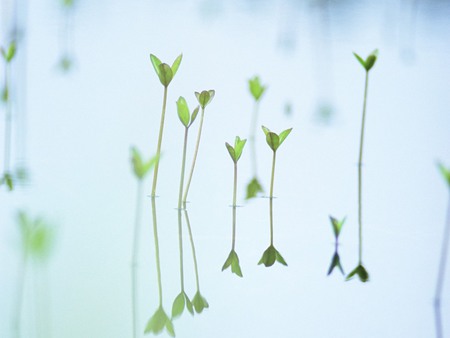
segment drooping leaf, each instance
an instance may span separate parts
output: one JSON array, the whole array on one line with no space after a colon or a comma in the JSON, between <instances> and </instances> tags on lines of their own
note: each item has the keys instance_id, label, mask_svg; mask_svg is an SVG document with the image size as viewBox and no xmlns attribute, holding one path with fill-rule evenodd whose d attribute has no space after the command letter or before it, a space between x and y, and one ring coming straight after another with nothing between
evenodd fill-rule
<instances>
[{"instance_id":1,"label":"drooping leaf","mask_svg":"<svg viewBox=\"0 0 450 338\"><path fill-rule=\"evenodd\" d=\"M161 305L149 320L147 323L144 333L148 333L159 334L165 327L167 331L173 338L175 335L173 325L170 319L167 315Z\"/></svg>"},{"instance_id":2,"label":"drooping leaf","mask_svg":"<svg viewBox=\"0 0 450 338\"><path fill-rule=\"evenodd\" d=\"M159 58L152 54L150 54L150 59L153 67L155 71L159 78L160 71L160 69L159 67L161 64L162 63Z\"/></svg>"},{"instance_id":3,"label":"drooping leaf","mask_svg":"<svg viewBox=\"0 0 450 338\"><path fill-rule=\"evenodd\" d=\"M182 291L175 299L172 306L172 319L173 319L181 315L183 312L186 304L184 292Z\"/></svg>"},{"instance_id":4,"label":"drooping leaf","mask_svg":"<svg viewBox=\"0 0 450 338\"><path fill-rule=\"evenodd\" d=\"M234 148L229 144L226 141L225 143L226 147L233 161L236 162L236 156Z\"/></svg>"},{"instance_id":5,"label":"drooping leaf","mask_svg":"<svg viewBox=\"0 0 450 338\"><path fill-rule=\"evenodd\" d=\"M450 189L450 168L446 168L441 162L440 164L439 162L438 167L443 177L446 181Z\"/></svg>"},{"instance_id":6,"label":"drooping leaf","mask_svg":"<svg viewBox=\"0 0 450 338\"><path fill-rule=\"evenodd\" d=\"M173 63L171 69L174 77L177 72L181 63L183 55L181 53L175 60Z\"/></svg>"},{"instance_id":7,"label":"drooping leaf","mask_svg":"<svg viewBox=\"0 0 450 338\"><path fill-rule=\"evenodd\" d=\"M266 87L262 85L258 76L256 76L248 80L249 88L250 92L255 100L255 101L259 101L266 89Z\"/></svg>"},{"instance_id":8,"label":"drooping leaf","mask_svg":"<svg viewBox=\"0 0 450 338\"><path fill-rule=\"evenodd\" d=\"M192 305L193 305L196 312L197 313L201 313L205 308L209 308L209 305L207 301L201 294L199 290L198 290L195 295L192 301Z\"/></svg>"},{"instance_id":9,"label":"drooping leaf","mask_svg":"<svg viewBox=\"0 0 450 338\"><path fill-rule=\"evenodd\" d=\"M343 225L344 224L346 219L345 217L341 220L340 221L335 218L331 216L329 216L332 226L336 240L339 236Z\"/></svg>"},{"instance_id":10,"label":"drooping leaf","mask_svg":"<svg viewBox=\"0 0 450 338\"><path fill-rule=\"evenodd\" d=\"M327 275L330 275L336 266L337 267L338 267L342 274L343 275L345 274L341 264L339 255L337 251L335 251L329 268L328 271Z\"/></svg>"},{"instance_id":11,"label":"drooping leaf","mask_svg":"<svg viewBox=\"0 0 450 338\"><path fill-rule=\"evenodd\" d=\"M282 256L279 251L275 250L276 254L276 260L283 265L287 266L287 264L283 257Z\"/></svg>"},{"instance_id":12,"label":"drooping leaf","mask_svg":"<svg viewBox=\"0 0 450 338\"><path fill-rule=\"evenodd\" d=\"M263 264L267 267L271 266L277 261L283 265L287 266L286 262L282 256L275 248L272 244L264 251L263 255L258 263L258 265Z\"/></svg>"},{"instance_id":13,"label":"drooping leaf","mask_svg":"<svg viewBox=\"0 0 450 338\"><path fill-rule=\"evenodd\" d=\"M359 264L358 266L347 275L346 280L347 281L351 280L354 276L358 276L360 281L362 282L366 282L369 281L369 275L368 273L362 264Z\"/></svg>"},{"instance_id":14,"label":"drooping leaf","mask_svg":"<svg viewBox=\"0 0 450 338\"><path fill-rule=\"evenodd\" d=\"M229 255L222 268L222 272L223 271L229 267L231 266L231 271L240 277L243 277L239 262L239 259L237 253L233 250L232 250Z\"/></svg>"},{"instance_id":15,"label":"drooping leaf","mask_svg":"<svg viewBox=\"0 0 450 338\"><path fill-rule=\"evenodd\" d=\"M186 100L183 98L185 97L180 96L177 102L176 101L177 107L178 116L180 120L185 127L188 127L190 122L190 114L188 106Z\"/></svg>"},{"instance_id":16,"label":"drooping leaf","mask_svg":"<svg viewBox=\"0 0 450 338\"><path fill-rule=\"evenodd\" d=\"M290 133L291 132L293 128L289 128L289 129L282 131L279 135L279 145L281 145Z\"/></svg>"},{"instance_id":17,"label":"drooping leaf","mask_svg":"<svg viewBox=\"0 0 450 338\"><path fill-rule=\"evenodd\" d=\"M264 191L260 183L257 178L258 177L254 177L248 184L247 186L246 193L246 198L247 200L253 198L257 196L257 194Z\"/></svg>"}]
</instances>

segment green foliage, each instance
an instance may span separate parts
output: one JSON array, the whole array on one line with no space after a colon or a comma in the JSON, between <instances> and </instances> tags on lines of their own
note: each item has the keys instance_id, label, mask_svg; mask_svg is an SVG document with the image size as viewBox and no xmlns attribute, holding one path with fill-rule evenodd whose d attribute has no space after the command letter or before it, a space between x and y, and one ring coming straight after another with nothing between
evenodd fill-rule
<instances>
[{"instance_id":1,"label":"green foliage","mask_svg":"<svg viewBox=\"0 0 450 338\"><path fill-rule=\"evenodd\" d=\"M257 194L264 191L261 184L260 183L257 178L258 177L255 177L248 183L246 193L246 198L247 200L253 198L257 196Z\"/></svg>"},{"instance_id":2,"label":"green foliage","mask_svg":"<svg viewBox=\"0 0 450 338\"><path fill-rule=\"evenodd\" d=\"M149 333L158 334L165 328L168 333L171 337L175 337L175 333L172 321L167 315L161 305L149 320L146 326L144 333L147 334Z\"/></svg>"},{"instance_id":3,"label":"green foliage","mask_svg":"<svg viewBox=\"0 0 450 338\"><path fill-rule=\"evenodd\" d=\"M258 76L254 76L253 78L249 79L248 83L250 92L255 100L255 101L259 101L262 96L264 93L267 87L262 85Z\"/></svg>"},{"instance_id":4,"label":"green foliage","mask_svg":"<svg viewBox=\"0 0 450 338\"><path fill-rule=\"evenodd\" d=\"M185 308L193 315L194 311L192 303L187 295L184 291L181 291L180 293L175 299L173 303L172 310L172 319L174 319L180 316L183 312Z\"/></svg>"},{"instance_id":5,"label":"green foliage","mask_svg":"<svg viewBox=\"0 0 450 338\"><path fill-rule=\"evenodd\" d=\"M244 147L246 143L246 139L241 140L239 137L240 136L236 136L235 140L234 149L231 145L227 143L225 143L227 149L232 159L236 164L240 158Z\"/></svg>"},{"instance_id":6,"label":"green foliage","mask_svg":"<svg viewBox=\"0 0 450 338\"><path fill-rule=\"evenodd\" d=\"M3 102L7 102L9 99L9 89L8 84L5 84L4 89L3 87L1 95L1 99Z\"/></svg>"},{"instance_id":7,"label":"green foliage","mask_svg":"<svg viewBox=\"0 0 450 338\"><path fill-rule=\"evenodd\" d=\"M210 102L211 102L215 95L215 91L213 90L205 90L200 93L199 92L195 92L195 95L199 103L203 110Z\"/></svg>"},{"instance_id":8,"label":"green foliage","mask_svg":"<svg viewBox=\"0 0 450 338\"><path fill-rule=\"evenodd\" d=\"M338 267L342 274L344 275L344 271L340 262L340 258L338 252L336 251L333 256L329 269L327 275L330 275L336 266L337 267Z\"/></svg>"},{"instance_id":9,"label":"green foliage","mask_svg":"<svg viewBox=\"0 0 450 338\"><path fill-rule=\"evenodd\" d=\"M262 125L262 129L266 136L266 141L270 148L275 152L284 141L290 133L291 132L293 128L290 128L283 131L278 135L275 133L270 131L267 127L263 126Z\"/></svg>"},{"instance_id":10,"label":"green foliage","mask_svg":"<svg viewBox=\"0 0 450 338\"><path fill-rule=\"evenodd\" d=\"M232 250L229 255L222 268L222 272L223 271L229 267L231 266L231 271L240 277L243 277L239 262L239 259L237 253L233 250Z\"/></svg>"},{"instance_id":11,"label":"green foliage","mask_svg":"<svg viewBox=\"0 0 450 338\"><path fill-rule=\"evenodd\" d=\"M450 189L450 168L446 168L441 162L440 164L439 162L438 167L443 177L446 181Z\"/></svg>"},{"instance_id":12,"label":"green foliage","mask_svg":"<svg viewBox=\"0 0 450 338\"><path fill-rule=\"evenodd\" d=\"M205 308L209 308L209 305L207 301L201 294L199 290L198 290L195 295L192 301L194 308L197 313L201 313Z\"/></svg>"},{"instance_id":13,"label":"green foliage","mask_svg":"<svg viewBox=\"0 0 450 338\"><path fill-rule=\"evenodd\" d=\"M258 265L263 264L267 267L271 266L277 261L283 265L287 266L286 262L282 256L275 248L272 244L264 251L263 255L258 263Z\"/></svg>"},{"instance_id":14,"label":"green foliage","mask_svg":"<svg viewBox=\"0 0 450 338\"><path fill-rule=\"evenodd\" d=\"M186 101L184 97L180 96L177 102L177 108L178 116L183 125L187 128L189 128L195 120L198 114L199 110L199 106L197 106L194 110L191 115Z\"/></svg>"},{"instance_id":15,"label":"green foliage","mask_svg":"<svg viewBox=\"0 0 450 338\"><path fill-rule=\"evenodd\" d=\"M1 177L0 182L0 186L4 184L6 185L9 191L15 190L14 189L14 180L13 176L9 173L4 173L3 177Z\"/></svg>"},{"instance_id":16,"label":"green foliage","mask_svg":"<svg viewBox=\"0 0 450 338\"><path fill-rule=\"evenodd\" d=\"M11 41L6 51L2 46L0 49L0 53L2 54L3 58L6 63L10 63L14 57L16 53L16 45L15 41Z\"/></svg>"},{"instance_id":17,"label":"green foliage","mask_svg":"<svg viewBox=\"0 0 450 338\"><path fill-rule=\"evenodd\" d=\"M356 58L364 68L367 72L373 67L377 59L378 55L378 51L376 48L371 54L370 53L366 59L367 60L362 59L358 54L354 53L353 53Z\"/></svg>"},{"instance_id":18,"label":"green foliage","mask_svg":"<svg viewBox=\"0 0 450 338\"><path fill-rule=\"evenodd\" d=\"M361 282L365 282L369 281L369 275L368 273L362 264L359 264L356 268L347 275L346 280L347 281L351 280L353 277L357 275L359 278Z\"/></svg>"},{"instance_id":19,"label":"green foliage","mask_svg":"<svg viewBox=\"0 0 450 338\"><path fill-rule=\"evenodd\" d=\"M329 216L332 226L334 233L336 241L337 240L340 234L342 227L345 222L346 218L345 217L341 220L340 221L335 218L331 216Z\"/></svg>"},{"instance_id":20,"label":"green foliage","mask_svg":"<svg viewBox=\"0 0 450 338\"><path fill-rule=\"evenodd\" d=\"M73 6L75 2L75 0L62 0L62 3L63 7L69 8L73 7Z\"/></svg>"},{"instance_id":21,"label":"green foliage","mask_svg":"<svg viewBox=\"0 0 450 338\"><path fill-rule=\"evenodd\" d=\"M51 249L53 241L53 229L41 218L31 219L24 211L20 211L17 218L22 238L22 246L23 252L32 257L38 259L43 259L47 257Z\"/></svg>"},{"instance_id":22,"label":"green foliage","mask_svg":"<svg viewBox=\"0 0 450 338\"><path fill-rule=\"evenodd\" d=\"M136 147L132 147L131 150L131 160L133 168L133 171L135 175L138 180L143 180L150 170L154 167L158 160L158 156L155 156L149 159L148 161L144 162L142 158L140 153Z\"/></svg>"},{"instance_id":23,"label":"green foliage","mask_svg":"<svg viewBox=\"0 0 450 338\"><path fill-rule=\"evenodd\" d=\"M168 87L168 86L177 72L179 67L182 60L182 54L179 55L175 60L171 66L165 63L162 63L155 55L151 54L150 55L150 59L152 63L154 69L159 78L161 83L164 87Z\"/></svg>"}]
</instances>

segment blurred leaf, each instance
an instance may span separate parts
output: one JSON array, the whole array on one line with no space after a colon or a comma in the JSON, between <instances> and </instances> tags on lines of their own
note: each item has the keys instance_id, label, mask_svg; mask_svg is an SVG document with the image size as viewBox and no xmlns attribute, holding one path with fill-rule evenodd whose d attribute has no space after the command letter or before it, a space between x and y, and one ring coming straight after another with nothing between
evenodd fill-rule
<instances>
[{"instance_id":1,"label":"blurred leaf","mask_svg":"<svg viewBox=\"0 0 450 338\"><path fill-rule=\"evenodd\" d=\"M349 273L346 278L346 282L347 281L351 280L356 274L358 276L361 282L365 282L369 281L369 277L368 273L362 264L359 264L356 268Z\"/></svg>"},{"instance_id":2,"label":"blurred leaf","mask_svg":"<svg viewBox=\"0 0 450 338\"><path fill-rule=\"evenodd\" d=\"M73 6L74 4L74 0L62 0L62 3L64 7L68 7L69 8Z\"/></svg>"},{"instance_id":3,"label":"blurred leaf","mask_svg":"<svg viewBox=\"0 0 450 338\"><path fill-rule=\"evenodd\" d=\"M9 99L9 88L7 84L6 84L2 91L1 97L3 102L7 102Z\"/></svg>"},{"instance_id":4,"label":"blurred leaf","mask_svg":"<svg viewBox=\"0 0 450 338\"><path fill-rule=\"evenodd\" d=\"M151 157L148 161L144 163L143 161L140 153L136 147L132 147L131 150L131 160L135 176L140 180L144 179L145 177L148 173L155 165L158 160L157 156Z\"/></svg>"},{"instance_id":5,"label":"blurred leaf","mask_svg":"<svg viewBox=\"0 0 450 338\"><path fill-rule=\"evenodd\" d=\"M174 77L177 72L182 60L183 55L181 53L175 60L172 65L171 69L173 74Z\"/></svg>"},{"instance_id":6,"label":"blurred leaf","mask_svg":"<svg viewBox=\"0 0 450 338\"><path fill-rule=\"evenodd\" d=\"M443 177L446 181L449 187L450 187L450 168L446 168L442 163L438 163L438 167Z\"/></svg>"},{"instance_id":7,"label":"blurred leaf","mask_svg":"<svg viewBox=\"0 0 450 338\"><path fill-rule=\"evenodd\" d=\"M177 105L177 110L179 118L182 123L185 127L188 127L189 126L190 118L190 114L188 106L186 100L181 95L176 103Z\"/></svg>"},{"instance_id":8,"label":"blurred leaf","mask_svg":"<svg viewBox=\"0 0 450 338\"><path fill-rule=\"evenodd\" d=\"M255 177L248 183L247 188L246 199L250 199L256 197L258 193L262 192L264 191L262 187L257 178L258 177Z\"/></svg>"},{"instance_id":9,"label":"blurred leaf","mask_svg":"<svg viewBox=\"0 0 450 338\"><path fill-rule=\"evenodd\" d=\"M205 308L209 308L209 305L205 298L201 295L200 291L197 291L192 301L194 308L197 313L201 313Z\"/></svg>"},{"instance_id":10,"label":"blurred leaf","mask_svg":"<svg viewBox=\"0 0 450 338\"><path fill-rule=\"evenodd\" d=\"M222 272L223 271L229 267L231 266L231 271L240 277L243 277L239 262L239 259L237 253L233 250L232 250L229 255L222 268Z\"/></svg>"},{"instance_id":11,"label":"blurred leaf","mask_svg":"<svg viewBox=\"0 0 450 338\"><path fill-rule=\"evenodd\" d=\"M0 48L0 51L6 63L9 63L14 57L16 53L16 45L15 41L12 41L9 45L7 49L7 50Z\"/></svg>"},{"instance_id":12,"label":"blurred leaf","mask_svg":"<svg viewBox=\"0 0 450 338\"><path fill-rule=\"evenodd\" d=\"M249 85L249 89L252 95L255 100L256 101L260 100L260 99L265 91L267 87L262 85L258 76L255 76L248 81Z\"/></svg>"},{"instance_id":13,"label":"blurred leaf","mask_svg":"<svg viewBox=\"0 0 450 338\"><path fill-rule=\"evenodd\" d=\"M329 269L327 275L330 275L336 266L337 267L338 267L342 274L344 275L344 271L342 267L340 262L340 258L338 252L336 251L333 256Z\"/></svg>"},{"instance_id":14,"label":"blurred leaf","mask_svg":"<svg viewBox=\"0 0 450 338\"><path fill-rule=\"evenodd\" d=\"M180 293L175 299L173 303L172 310L172 319L173 319L180 316L183 313L185 306L192 315L193 313L193 307L191 302L188 297L184 291L181 291Z\"/></svg>"},{"instance_id":15,"label":"blurred leaf","mask_svg":"<svg viewBox=\"0 0 450 338\"><path fill-rule=\"evenodd\" d=\"M35 258L40 258L42 259L47 257L51 248L53 240L53 230L42 218L31 219L24 211L20 211L17 218L19 227L21 232L23 251Z\"/></svg>"},{"instance_id":16,"label":"blurred leaf","mask_svg":"<svg viewBox=\"0 0 450 338\"><path fill-rule=\"evenodd\" d=\"M329 216L332 226L336 240L339 236L343 225L344 224L346 219L345 217L340 221L335 218L331 216Z\"/></svg>"},{"instance_id":17,"label":"blurred leaf","mask_svg":"<svg viewBox=\"0 0 450 338\"><path fill-rule=\"evenodd\" d=\"M263 255L258 263L258 265L263 264L267 267L271 266L277 261L283 265L287 266L286 262L282 256L275 248L272 244L264 251Z\"/></svg>"},{"instance_id":18,"label":"blurred leaf","mask_svg":"<svg viewBox=\"0 0 450 338\"><path fill-rule=\"evenodd\" d=\"M363 60L358 54L354 53L353 54L365 69L368 72L374 65L377 59L378 55L378 51L377 49L367 56L366 60Z\"/></svg>"},{"instance_id":19,"label":"blurred leaf","mask_svg":"<svg viewBox=\"0 0 450 338\"><path fill-rule=\"evenodd\" d=\"M357 54L354 52L353 53L356 58L365 69L366 69L366 65L364 60Z\"/></svg>"},{"instance_id":20,"label":"blurred leaf","mask_svg":"<svg viewBox=\"0 0 450 338\"><path fill-rule=\"evenodd\" d=\"M161 305L149 320L145 329L144 333L148 333L159 334L165 327L167 332L168 332L170 336L175 337L175 334L172 322L171 321L163 309Z\"/></svg>"},{"instance_id":21,"label":"blurred leaf","mask_svg":"<svg viewBox=\"0 0 450 338\"><path fill-rule=\"evenodd\" d=\"M12 191L14 188L14 181L12 175L9 173L4 173L3 177L0 180L0 186L4 184L6 184L7 187L9 191Z\"/></svg>"}]
</instances>

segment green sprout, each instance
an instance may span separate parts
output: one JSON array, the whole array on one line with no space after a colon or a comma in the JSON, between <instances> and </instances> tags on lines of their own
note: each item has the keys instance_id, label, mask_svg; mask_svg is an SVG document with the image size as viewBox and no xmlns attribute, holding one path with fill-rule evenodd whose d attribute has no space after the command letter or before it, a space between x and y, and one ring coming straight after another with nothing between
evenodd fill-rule
<instances>
[{"instance_id":1,"label":"green sprout","mask_svg":"<svg viewBox=\"0 0 450 338\"><path fill-rule=\"evenodd\" d=\"M338 251L338 240L342 227L345 222L345 218L341 220L339 220L331 216L330 215L330 220L332 225L333 233L334 231L335 243L335 250L327 275L330 275L335 268L338 267L342 274L344 275L344 271L341 264L340 259L340 257Z\"/></svg>"},{"instance_id":2,"label":"green sprout","mask_svg":"<svg viewBox=\"0 0 450 338\"><path fill-rule=\"evenodd\" d=\"M133 172L138 182L136 200L136 206L134 230L132 248L131 266L132 282L131 288L132 298L132 309L133 331L133 336L134 338L138 337L138 329L139 325L138 320L138 308L137 304L138 294L138 278L137 273L138 257L141 222L141 218L142 210L141 212L142 199L143 181L147 175L157 162L158 158L155 156L146 161L143 160L140 153L136 147L131 147L131 161Z\"/></svg>"},{"instance_id":3,"label":"green sprout","mask_svg":"<svg viewBox=\"0 0 450 338\"><path fill-rule=\"evenodd\" d=\"M254 100L254 105L251 123L250 128L250 132L249 141L251 152L251 158L253 178L250 181L247 186L246 193L246 200L256 197L258 193L264 192L264 190L257 177L257 161L255 141L256 134L257 122L259 110L259 103L267 87L261 84L260 80L258 76L254 76L253 78L249 79L248 83L250 92Z\"/></svg>"},{"instance_id":4,"label":"green sprout","mask_svg":"<svg viewBox=\"0 0 450 338\"><path fill-rule=\"evenodd\" d=\"M450 167L448 168L447 168L441 163L438 164L439 171L440 171L442 175L449 187L450 189Z\"/></svg>"},{"instance_id":5,"label":"green sprout","mask_svg":"<svg viewBox=\"0 0 450 338\"><path fill-rule=\"evenodd\" d=\"M160 122L160 127L158 139L156 157L160 158L163 133L165 116L167 97L168 86L177 72L179 67L182 60L182 53L177 57L171 66L165 63L163 63L154 55L150 53L150 59L154 69L160 81L164 88L163 100L161 117ZM153 179L151 196L156 196L156 190L157 180L159 165L159 159L155 166Z\"/></svg>"},{"instance_id":6,"label":"green sprout","mask_svg":"<svg viewBox=\"0 0 450 338\"><path fill-rule=\"evenodd\" d=\"M185 306L188 310L192 315L194 313L193 306L186 293L184 287L184 278L183 255L182 228L182 217L181 213L182 207L182 197L184 181L186 154L189 128L195 120L198 114L199 107L195 108L191 116L186 100L182 97L180 97L177 102L177 108L178 116L185 129L184 136L181 171L178 204L178 227L179 241L180 263L180 276L181 290L173 302L172 311L172 318L175 318L179 316L183 313Z\"/></svg>"},{"instance_id":7,"label":"green sprout","mask_svg":"<svg viewBox=\"0 0 450 338\"><path fill-rule=\"evenodd\" d=\"M237 163L241 156L244 147L246 143L246 139L241 140L237 135L236 137L234 147L227 143L225 143L227 149L234 163L234 177L233 200L233 206L232 204L233 212L233 216L232 239L232 248L230 253L222 268L222 272L226 269L231 266L231 271L237 275L243 277L240 265L239 264L239 259L237 254L235 251L235 245L236 223L236 203L237 181Z\"/></svg>"},{"instance_id":8,"label":"green sprout","mask_svg":"<svg viewBox=\"0 0 450 338\"><path fill-rule=\"evenodd\" d=\"M4 61L5 67L4 87L1 94L1 98L6 107L5 117L4 150L4 167L2 176L0 178L0 186L5 184L10 192L14 189L14 176L10 169L11 153L12 118L12 106L10 94L11 78L11 64L16 54L17 48L16 42L12 40L6 49L0 46L0 53Z\"/></svg>"},{"instance_id":9,"label":"green sprout","mask_svg":"<svg viewBox=\"0 0 450 338\"><path fill-rule=\"evenodd\" d=\"M211 103L215 95L215 90L205 90L200 93L195 91L195 95L198 101L201 108L201 112L200 123L198 131L195 149L191 168L187 184L184 191L183 202L186 205L189 190L192 179L195 166L198 153L201 136L203 125L205 110L206 106Z\"/></svg>"},{"instance_id":10,"label":"green sprout","mask_svg":"<svg viewBox=\"0 0 450 338\"><path fill-rule=\"evenodd\" d=\"M269 200L270 202L270 244L264 253L258 264L263 264L267 267L271 266L277 261L283 265L287 266L286 262L282 256L275 248L273 244L273 192L275 171L276 153L279 147L285 140L292 130L292 128L283 131L279 134L274 133L267 128L263 126L261 126L266 136L266 141L269 146L273 152L272 165L272 169Z\"/></svg>"},{"instance_id":11,"label":"green sprout","mask_svg":"<svg viewBox=\"0 0 450 338\"><path fill-rule=\"evenodd\" d=\"M354 53L355 56L365 70L366 74L365 79L365 84L363 105L362 120L360 139L360 144L358 166L358 213L359 235L359 259L358 266L348 275L346 280L351 280L356 274L359 278L361 282L366 282L369 280L368 274L362 263L362 167L364 136L366 113L366 106L368 90L368 86L369 72L374 65L377 59L378 54L378 50L374 50L364 61L358 54Z\"/></svg>"}]
</instances>

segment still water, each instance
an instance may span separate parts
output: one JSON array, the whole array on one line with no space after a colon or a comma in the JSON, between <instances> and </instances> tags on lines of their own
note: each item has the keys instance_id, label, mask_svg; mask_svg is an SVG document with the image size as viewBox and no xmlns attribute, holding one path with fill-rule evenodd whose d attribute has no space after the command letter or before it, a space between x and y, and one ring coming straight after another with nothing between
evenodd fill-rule
<instances>
[{"instance_id":1,"label":"still water","mask_svg":"<svg viewBox=\"0 0 450 338\"><path fill-rule=\"evenodd\" d=\"M26 210L33 217L41 215L54 227L52 252L44 262L29 262L25 272L21 318L21 337L96 337L120 338L132 336L130 268L137 185L130 164L130 147L135 144L147 158L156 152L163 91L149 59L150 52L169 64L182 52L183 61L168 90L167 110L155 208L152 215L151 173L143 183L141 229L138 269L138 327L142 335L147 322L160 305L153 222L157 222L163 308L170 317L173 299L180 293L180 278L177 199L184 130L177 116L175 102L181 94L193 108L197 103L193 91L215 89L216 95L206 109L201 141L187 208L196 255L200 290L210 306L192 317L186 310L173 324L177 337L424 337L435 337L433 297L449 192L435 167L438 160L450 165L450 63L450 3L446 1L191 1L74 1L74 7L64 10L58 1L19 2L18 21L23 33L14 69L13 163L25 163L29 173L28 183L8 193L3 185L0 194L0 337L12 337L21 265L20 239L16 217L18 210ZM233 165L224 143L233 143L236 135L248 139L253 108L247 80L257 74L268 88L260 101L258 123L278 132L294 128L277 153L273 206L274 242L289 266L276 263L268 268L257 264L269 243L269 189L273 156L258 126L255 140L258 176L266 192L260 197L245 201L245 187L253 175L250 148L247 144L239 161L236 221L236 248L244 278L221 269L230 251L232 229ZM334 237L328 217L347 218L340 235L339 256L346 275L358 264L358 155L365 72L351 52L366 56L378 47L379 57L370 73L363 169L363 258L371 281L348 280L336 269L326 276L334 251ZM186 217L182 212L184 288L191 301L198 288ZM12 1L1 1L1 46L10 42ZM443 337L450 337L450 288L445 283L442 298ZM191 127L187 156L190 167L199 121ZM70 70L61 70L61 57L70 56ZM3 150L4 104L0 124Z\"/></svg>"}]
</instances>

